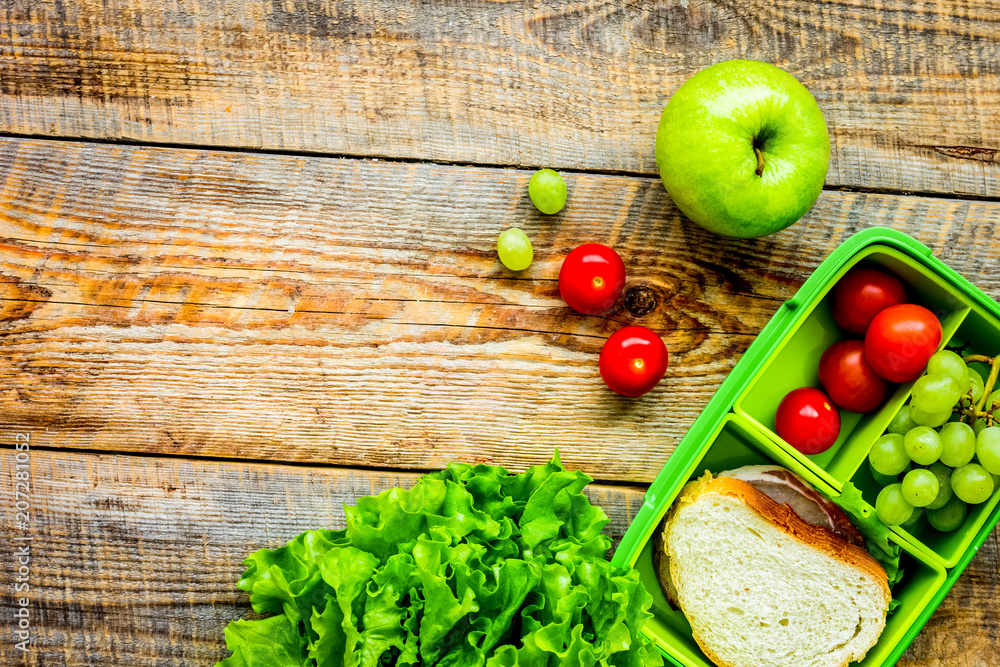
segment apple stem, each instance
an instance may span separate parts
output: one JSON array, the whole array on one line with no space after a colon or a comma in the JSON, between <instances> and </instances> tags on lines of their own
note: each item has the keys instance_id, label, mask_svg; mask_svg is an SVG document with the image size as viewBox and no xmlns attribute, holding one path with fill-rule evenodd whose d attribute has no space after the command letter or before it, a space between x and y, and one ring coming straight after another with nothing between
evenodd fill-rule
<instances>
[{"instance_id":1,"label":"apple stem","mask_svg":"<svg viewBox=\"0 0 1000 667\"><path fill-rule=\"evenodd\" d=\"M764 168L764 159L761 150L756 146L753 147L757 158L757 167L755 171L756 175L761 176Z\"/></svg>"}]
</instances>

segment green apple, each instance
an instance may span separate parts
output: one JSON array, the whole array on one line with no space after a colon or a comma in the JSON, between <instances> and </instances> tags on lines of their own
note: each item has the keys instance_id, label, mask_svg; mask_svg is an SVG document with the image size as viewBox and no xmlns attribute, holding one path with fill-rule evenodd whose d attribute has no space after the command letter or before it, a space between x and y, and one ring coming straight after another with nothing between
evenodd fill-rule
<instances>
[{"instance_id":1,"label":"green apple","mask_svg":"<svg viewBox=\"0 0 1000 667\"><path fill-rule=\"evenodd\" d=\"M830 150L829 136L822 112L810 92L789 73L764 62L732 59L709 67L692 76L672 96L662 114L656 138L656 155L659 172L669 195L684 215L708 230L726 236L746 238L763 236L784 229L802 217L817 200L827 173Z\"/></svg>"}]
</instances>

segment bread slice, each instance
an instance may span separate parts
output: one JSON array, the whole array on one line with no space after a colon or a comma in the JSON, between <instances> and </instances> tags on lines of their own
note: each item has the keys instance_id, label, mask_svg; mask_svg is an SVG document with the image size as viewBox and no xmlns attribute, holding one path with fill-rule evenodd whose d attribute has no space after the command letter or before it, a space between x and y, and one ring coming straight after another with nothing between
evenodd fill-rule
<instances>
[{"instance_id":1,"label":"bread slice","mask_svg":"<svg viewBox=\"0 0 1000 667\"><path fill-rule=\"evenodd\" d=\"M680 607L690 623L695 639L706 655L720 667L841 667L863 658L882 633L891 597L884 570L865 550L845 542L827 530L804 522L786 505L780 505L742 480L707 476L686 485L667 519L663 536L670 574Z\"/></svg>"}]
</instances>

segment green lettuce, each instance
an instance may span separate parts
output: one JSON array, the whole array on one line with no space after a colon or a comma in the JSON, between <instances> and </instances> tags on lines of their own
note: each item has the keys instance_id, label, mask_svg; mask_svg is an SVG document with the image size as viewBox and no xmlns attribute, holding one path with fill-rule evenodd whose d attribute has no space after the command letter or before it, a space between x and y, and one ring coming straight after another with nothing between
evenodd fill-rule
<instances>
[{"instance_id":1,"label":"green lettuce","mask_svg":"<svg viewBox=\"0 0 1000 667\"><path fill-rule=\"evenodd\" d=\"M832 501L848 514L852 522L864 536L868 552L879 562L886 571L890 590L902 579L904 572L900 567L901 548L889 540L890 530L864 502L861 491L851 482L846 481L840 495L832 497ZM890 603L889 611L892 612L900 603L894 596Z\"/></svg>"},{"instance_id":2,"label":"green lettuce","mask_svg":"<svg viewBox=\"0 0 1000 667\"><path fill-rule=\"evenodd\" d=\"M411 490L392 489L345 507L346 529L307 531L277 550L262 549L248 556L238 587L248 593L253 609L269 618L235 621L226 628L226 645L233 654L215 667L361 667L422 665L448 667L620 666L637 667L663 665L661 654L639 631L650 616L651 599L633 569L612 567L604 557L611 542L602 532L609 518L581 492L592 479L581 472L564 470L557 453L550 462L513 475L501 467L453 463L444 470L423 476Z\"/></svg>"}]
</instances>

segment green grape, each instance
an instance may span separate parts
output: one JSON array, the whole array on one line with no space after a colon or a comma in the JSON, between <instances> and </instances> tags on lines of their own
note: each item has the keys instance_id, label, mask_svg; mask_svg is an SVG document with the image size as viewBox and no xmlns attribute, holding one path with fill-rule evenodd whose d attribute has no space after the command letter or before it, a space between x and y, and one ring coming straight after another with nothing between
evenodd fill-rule
<instances>
[{"instance_id":1,"label":"green grape","mask_svg":"<svg viewBox=\"0 0 1000 667\"><path fill-rule=\"evenodd\" d=\"M942 427L939 433L942 445L942 451L939 460L946 465L955 468L959 467L971 462L977 451L977 436L970 425L960 422L949 422Z\"/></svg>"},{"instance_id":2,"label":"green grape","mask_svg":"<svg viewBox=\"0 0 1000 667\"><path fill-rule=\"evenodd\" d=\"M912 389L911 403L919 410L930 413L938 413L951 410L962 397L962 385L952 377L938 373L925 375L917 380Z\"/></svg>"},{"instance_id":3,"label":"green grape","mask_svg":"<svg viewBox=\"0 0 1000 667\"><path fill-rule=\"evenodd\" d=\"M902 435L918 425L913 419L908 408L905 406L897 412L888 426L887 432Z\"/></svg>"},{"instance_id":4,"label":"green grape","mask_svg":"<svg viewBox=\"0 0 1000 667\"><path fill-rule=\"evenodd\" d=\"M920 522L924 515L924 508L914 508L910 518L899 526L909 532L913 532L914 530Z\"/></svg>"},{"instance_id":5,"label":"green grape","mask_svg":"<svg viewBox=\"0 0 1000 667\"><path fill-rule=\"evenodd\" d=\"M538 210L545 214L551 215L557 213L564 207L567 197L567 188L562 176L557 172L551 169L541 169L534 173L529 182L529 197Z\"/></svg>"},{"instance_id":6,"label":"green grape","mask_svg":"<svg viewBox=\"0 0 1000 667\"><path fill-rule=\"evenodd\" d=\"M950 409L937 413L929 413L919 409L911 402L908 409L911 418L917 425L931 427L937 427L942 425L950 419L952 412Z\"/></svg>"},{"instance_id":7,"label":"green grape","mask_svg":"<svg viewBox=\"0 0 1000 667\"><path fill-rule=\"evenodd\" d=\"M996 426L986 427L978 434L976 441L976 453L980 465L993 475L1000 475L1000 427Z\"/></svg>"},{"instance_id":8,"label":"green grape","mask_svg":"<svg viewBox=\"0 0 1000 667\"><path fill-rule=\"evenodd\" d=\"M512 271L521 271L525 269L531 264L533 257L533 251L531 243L526 234L520 228L511 228L506 230L499 235L497 245L499 258L505 267Z\"/></svg>"},{"instance_id":9,"label":"green grape","mask_svg":"<svg viewBox=\"0 0 1000 667\"><path fill-rule=\"evenodd\" d=\"M930 465L939 459L943 448L939 434L931 428L926 426L918 426L907 433L904 437L904 448L911 461L921 465Z\"/></svg>"},{"instance_id":10,"label":"green grape","mask_svg":"<svg viewBox=\"0 0 1000 667\"><path fill-rule=\"evenodd\" d=\"M885 475L879 472L872 466L869 460L869 471L874 481L882 487L898 482L898 475Z\"/></svg>"},{"instance_id":11,"label":"green grape","mask_svg":"<svg viewBox=\"0 0 1000 667\"><path fill-rule=\"evenodd\" d=\"M881 521L888 526L900 525L910 519L914 509L904 498L901 489L901 484L897 483L883 488L876 499L876 514Z\"/></svg>"},{"instance_id":12,"label":"green grape","mask_svg":"<svg viewBox=\"0 0 1000 667\"><path fill-rule=\"evenodd\" d=\"M1000 402L1000 389L995 389L989 396L983 407L984 410L990 410L994 403ZM997 410L1000 412L1000 409Z\"/></svg>"},{"instance_id":13,"label":"green grape","mask_svg":"<svg viewBox=\"0 0 1000 667\"><path fill-rule=\"evenodd\" d=\"M995 487L992 476L982 465L971 463L953 470L951 483L955 495L965 503L974 504L980 504L989 499Z\"/></svg>"},{"instance_id":14,"label":"green grape","mask_svg":"<svg viewBox=\"0 0 1000 667\"><path fill-rule=\"evenodd\" d=\"M973 424L973 429L977 437L987 426L987 421L984 419L979 419Z\"/></svg>"},{"instance_id":15,"label":"green grape","mask_svg":"<svg viewBox=\"0 0 1000 667\"><path fill-rule=\"evenodd\" d=\"M937 496L927 507L927 509L938 509L944 506L953 496L953 492L951 482L952 469L940 462L936 462L927 469L937 477L939 484L939 491Z\"/></svg>"},{"instance_id":16,"label":"green grape","mask_svg":"<svg viewBox=\"0 0 1000 667\"><path fill-rule=\"evenodd\" d=\"M935 529L942 532L951 532L959 528L964 522L967 511L966 504L956 497L952 497L946 504L939 508L935 509L928 509L926 514L929 524Z\"/></svg>"},{"instance_id":17,"label":"green grape","mask_svg":"<svg viewBox=\"0 0 1000 667\"><path fill-rule=\"evenodd\" d=\"M932 355L928 362L926 371L928 375L933 374L942 374L954 378L958 383L963 396L970 386L970 371L961 356L950 350L943 350Z\"/></svg>"},{"instance_id":18,"label":"green grape","mask_svg":"<svg viewBox=\"0 0 1000 667\"><path fill-rule=\"evenodd\" d=\"M910 458L906 452L904 445L904 436L897 434L887 434L879 438L873 446L869 454L869 462L872 468L883 475L897 475L905 470L910 462Z\"/></svg>"},{"instance_id":19,"label":"green grape","mask_svg":"<svg viewBox=\"0 0 1000 667\"><path fill-rule=\"evenodd\" d=\"M982 396L984 391L984 381L981 375L976 371L970 368L970 384L972 391L972 400L977 403Z\"/></svg>"},{"instance_id":20,"label":"green grape","mask_svg":"<svg viewBox=\"0 0 1000 667\"><path fill-rule=\"evenodd\" d=\"M905 475L901 484L901 492L906 502L915 507L925 507L935 500L939 492L939 482L935 474L926 469L913 469Z\"/></svg>"}]
</instances>

